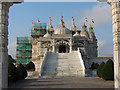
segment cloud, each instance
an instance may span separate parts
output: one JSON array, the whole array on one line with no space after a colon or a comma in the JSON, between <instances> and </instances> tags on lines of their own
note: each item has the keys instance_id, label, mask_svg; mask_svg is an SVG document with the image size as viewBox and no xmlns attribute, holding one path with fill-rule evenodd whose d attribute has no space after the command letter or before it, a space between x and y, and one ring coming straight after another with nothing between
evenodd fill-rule
<instances>
[{"instance_id":1,"label":"cloud","mask_svg":"<svg viewBox=\"0 0 120 90\"><path fill-rule=\"evenodd\" d=\"M16 41L13 42L8 45L8 54L12 56L14 58L16 58L16 48L17 46Z\"/></svg>"},{"instance_id":2,"label":"cloud","mask_svg":"<svg viewBox=\"0 0 120 90\"><path fill-rule=\"evenodd\" d=\"M113 42L105 40L98 40L98 54L101 55L112 55L113 53Z\"/></svg>"},{"instance_id":3,"label":"cloud","mask_svg":"<svg viewBox=\"0 0 120 90\"><path fill-rule=\"evenodd\" d=\"M105 40L98 40L98 45L99 49L102 49L107 43L107 41Z\"/></svg>"},{"instance_id":4,"label":"cloud","mask_svg":"<svg viewBox=\"0 0 120 90\"><path fill-rule=\"evenodd\" d=\"M88 22L86 23L88 27L89 25L90 27L90 23L91 24L95 26L93 27L98 27L105 24L106 23L113 21L112 20L112 15L111 6L107 4L100 3L96 5L92 8L88 10L83 11L83 12L81 15L81 11L79 14L78 12L75 18L75 22L78 29L80 29L80 26L83 26L84 21L85 23L85 18L87 17ZM67 26L70 30L72 23L72 21L70 20L65 23L66 24L66 28ZM78 15L80 17L82 15L82 18L80 19L79 20ZM93 24L92 23L92 19L93 19L95 23Z\"/></svg>"},{"instance_id":5,"label":"cloud","mask_svg":"<svg viewBox=\"0 0 120 90\"><path fill-rule=\"evenodd\" d=\"M85 11L83 15L84 16L83 19L86 17L88 18L88 25L90 25L92 19L94 19L95 23L95 26L99 26L106 23L110 22L112 18L112 15L111 6L107 4L97 4L97 5L92 8L93 9L87 10Z\"/></svg>"}]
</instances>

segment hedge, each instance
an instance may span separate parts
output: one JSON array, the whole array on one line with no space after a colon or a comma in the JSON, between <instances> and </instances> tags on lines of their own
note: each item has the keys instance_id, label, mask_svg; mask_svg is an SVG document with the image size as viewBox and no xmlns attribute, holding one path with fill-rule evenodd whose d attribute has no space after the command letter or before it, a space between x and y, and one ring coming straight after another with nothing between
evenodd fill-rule
<instances>
[{"instance_id":1,"label":"hedge","mask_svg":"<svg viewBox=\"0 0 120 90\"><path fill-rule=\"evenodd\" d=\"M23 65L20 63L17 67L19 75L19 79L25 79L27 76L27 72Z\"/></svg>"},{"instance_id":2,"label":"hedge","mask_svg":"<svg viewBox=\"0 0 120 90\"><path fill-rule=\"evenodd\" d=\"M98 77L101 77L101 73L102 69L105 64L106 63L102 62L97 69L97 73Z\"/></svg>"},{"instance_id":3,"label":"hedge","mask_svg":"<svg viewBox=\"0 0 120 90\"><path fill-rule=\"evenodd\" d=\"M114 64L112 60L110 58L105 65L104 65L102 70L101 75L104 80L114 80Z\"/></svg>"}]
</instances>

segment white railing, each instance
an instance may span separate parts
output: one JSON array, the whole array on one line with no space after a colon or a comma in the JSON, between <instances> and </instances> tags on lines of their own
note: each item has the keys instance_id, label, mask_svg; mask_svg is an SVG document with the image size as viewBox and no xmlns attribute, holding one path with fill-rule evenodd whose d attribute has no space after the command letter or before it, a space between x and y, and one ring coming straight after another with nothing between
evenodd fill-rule
<instances>
[{"instance_id":1,"label":"white railing","mask_svg":"<svg viewBox=\"0 0 120 90\"><path fill-rule=\"evenodd\" d=\"M40 64L40 68L41 72L40 70L40 76L41 76L43 69L44 66L47 59L47 55L48 53L47 49L45 49L44 56L44 57Z\"/></svg>"},{"instance_id":2,"label":"white railing","mask_svg":"<svg viewBox=\"0 0 120 90\"><path fill-rule=\"evenodd\" d=\"M84 61L83 61L81 53L79 47L78 49L78 53L80 61L83 71L83 76L85 76L85 68Z\"/></svg>"}]
</instances>

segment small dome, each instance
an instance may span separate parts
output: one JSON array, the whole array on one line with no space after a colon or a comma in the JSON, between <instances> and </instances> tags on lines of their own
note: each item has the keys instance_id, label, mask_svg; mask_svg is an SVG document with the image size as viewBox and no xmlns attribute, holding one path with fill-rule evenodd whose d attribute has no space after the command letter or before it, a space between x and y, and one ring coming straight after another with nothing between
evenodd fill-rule
<instances>
[{"instance_id":1,"label":"small dome","mask_svg":"<svg viewBox=\"0 0 120 90\"><path fill-rule=\"evenodd\" d=\"M48 32L47 30L47 33L42 37L51 37L51 36Z\"/></svg>"},{"instance_id":2,"label":"small dome","mask_svg":"<svg viewBox=\"0 0 120 90\"><path fill-rule=\"evenodd\" d=\"M76 37L74 36L80 36L78 32L76 30L76 33L72 36Z\"/></svg>"},{"instance_id":3,"label":"small dome","mask_svg":"<svg viewBox=\"0 0 120 90\"><path fill-rule=\"evenodd\" d=\"M57 28L54 32L54 34L71 34L70 30L65 27L61 27Z\"/></svg>"},{"instance_id":4,"label":"small dome","mask_svg":"<svg viewBox=\"0 0 120 90\"><path fill-rule=\"evenodd\" d=\"M54 34L71 34L71 33L69 29L65 27L65 23L63 21L63 16L60 17L62 17L61 20L59 27L60 28L57 28L54 32Z\"/></svg>"}]
</instances>

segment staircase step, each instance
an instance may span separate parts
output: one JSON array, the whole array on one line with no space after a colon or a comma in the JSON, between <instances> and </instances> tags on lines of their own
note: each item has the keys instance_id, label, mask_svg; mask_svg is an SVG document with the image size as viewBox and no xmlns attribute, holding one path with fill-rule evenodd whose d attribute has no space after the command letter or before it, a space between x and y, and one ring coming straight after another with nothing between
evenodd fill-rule
<instances>
[{"instance_id":1,"label":"staircase step","mask_svg":"<svg viewBox=\"0 0 120 90\"><path fill-rule=\"evenodd\" d=\"M71 53L55 53L49 52L47 58L47 59L45 63L44 70L42 71L42 75L45 76L51 76L49 75L53 76L51 75L60 76L82 76L83 74L82 66L81 65L77 51L75 51Z\"/></svg>"}]
</instances>

